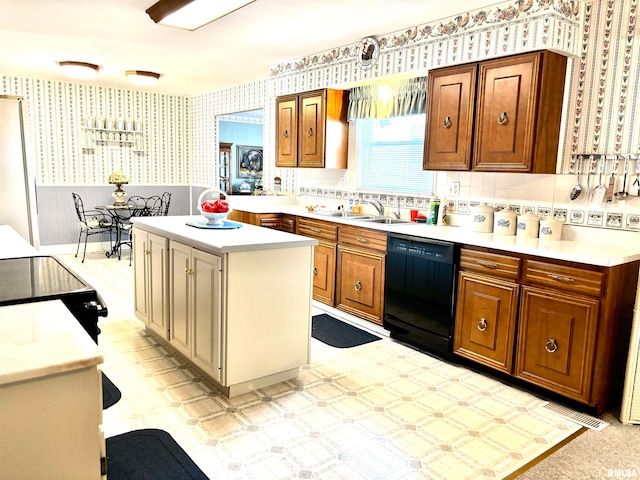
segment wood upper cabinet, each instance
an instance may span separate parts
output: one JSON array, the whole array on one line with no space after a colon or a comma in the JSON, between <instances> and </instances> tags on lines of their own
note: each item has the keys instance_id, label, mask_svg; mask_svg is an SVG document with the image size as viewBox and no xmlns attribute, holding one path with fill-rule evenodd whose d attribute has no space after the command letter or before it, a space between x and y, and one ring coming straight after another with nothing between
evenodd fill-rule
<instances>
[{"instance_id":1,"label":"wood upper cabinet","mask_svg":"<svg viewBox=\"0 0 640 480\"><path fill-rule=\"evenodd\" d=\"M276 98L276 153L276 167L331 168L347 168L348 131L347 112L349 91L326 89Z\"/></svg>"},{"instance_id":2,"label":"wood upper cabinet","mask_svg":"<svg viewBox=\"0 0 640 480\"><path fill-rule=\"evenodd\" d=\"M526 172L551 174L556 172L558 146L566 68L566 57L552 52L543 51L479 63L478 94L473 162L473 170L480 171Z\"/></svg>"},{"instance_id":3,"label":"wood upper cabinet","mask_svg":"<svg viewBox=\"0 0 640 480\"><path fill-rule=\"evenodd\" d=\"M426 123L426 130L423 168L437 170L469 170L471 162L472 135L476 85L476 65L466 65L440 69L430 72L428 79L428 109Z\"/></svg>"},{"instance_id":4,"label":"wood upper cabinet","mask_svg":"<svg viewBox=\"0 0 640 480\"><path fill-rule=\"evenodd\" d=\"M566 57L549 51L526 53L473 64L437 69L429 72L428 101L423 168L437 170L464 170L555 174L566 70Z\"/></svg>"}]
</instances>

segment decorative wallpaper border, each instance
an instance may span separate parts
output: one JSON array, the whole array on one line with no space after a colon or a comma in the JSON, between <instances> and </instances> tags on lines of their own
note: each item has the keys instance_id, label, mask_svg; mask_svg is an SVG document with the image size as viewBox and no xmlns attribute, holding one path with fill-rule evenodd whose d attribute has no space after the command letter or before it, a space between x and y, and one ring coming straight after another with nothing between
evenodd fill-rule
<instances>
[{"instance_id":1,"label":"decorative wallpaper border","mask_svg":"<svg viewBox=\"0 0 640 480\"><path fill-rule=\"evenodd\" d=\"M362 70L357 66L356 59L359 42L294 59L270 67L269 78L276 79L290 75L306 75L309 81L313 71L330 69L333 73L329 79L323 75L329 83L338 84L395 74L422 70L544 48L556 50L569 56L579 56L578 41L580 29L580 7L582 3L577 1L539 0L517 0L493 7L464 12L449 19L410 27L406 29L377 37L380 47L380 58L371 70ZM278 94L288 93L287 82L279 82Z\"/></svg>"}]
</instances>

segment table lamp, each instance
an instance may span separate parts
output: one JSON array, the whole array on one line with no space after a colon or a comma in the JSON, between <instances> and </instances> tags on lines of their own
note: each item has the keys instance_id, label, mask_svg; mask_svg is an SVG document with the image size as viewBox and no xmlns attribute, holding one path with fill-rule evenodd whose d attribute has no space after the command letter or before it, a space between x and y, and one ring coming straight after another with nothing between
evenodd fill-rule
<instances>
[{"instance_id":1,"label":"table lamp","mask_svg":"<svg viewBox=\"0 0 640 480\"><path fill-rule=\"evenodd\" d=\"M122 171L113 171L109 177L108 182L110 184L114 184L118 187L116 189L112 194L115 200L114 206L125 206L126 204L125 199L127 195L125 191L120 187L124 184L127 184L129 181L129 177L125 175Z\"/></svg>"}]
</instances>

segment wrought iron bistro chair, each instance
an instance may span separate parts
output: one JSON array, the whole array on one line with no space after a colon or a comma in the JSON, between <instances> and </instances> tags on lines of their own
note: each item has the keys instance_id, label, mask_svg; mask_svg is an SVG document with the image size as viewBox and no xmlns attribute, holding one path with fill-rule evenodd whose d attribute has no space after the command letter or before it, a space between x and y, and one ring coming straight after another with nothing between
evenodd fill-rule
<instances>
[{"instance_id":1,"label":"wrought iron bistro chair","mask_svg":"<svg viewBox=\"0 0 640 480\"><path fill-rule=\"evenodd\" d=\"M113 244L112 234L116 227L111 216L98 210L85 210L83 204L81 197L77 193L72 193L75 206L76 213L79 221L78 225L80 230L75 258L79 256L78 255L81 241L83 233L85 236L82 263L84 263L86 256L87 238L91 235L103 234L108 233L111 249Z\"/></svg>"},{"instance_id":2,"label":"wrought iron bistro chair","mask_svg":"<svg viewBox=\"0 0 640 480\"><path fill-rule=\"evenodd\" d=\"M168 214L170 203L171 197L171 193L169 192L164 192L161 197L162 199L163 211L162 215L167 216Z\"/></svg>"},{"instance_id":3,"label":"wrought iron bistro chair","mask_svg":"<svg viewBox=\"0 0 640 480\"><path fill-rule=\"evenodd\" d=\"M127 203L128 210L118 212L119 246L126 245L129 247L129 254L130 266L132 263L132 252L133 248L132 239L132 228L131 217L140 216L158 216L163 214L164 208L162 198L158 195L149 197L135 196L130 197ZM119 260L121 257L121 251L119 248Z\"/></svg>"}]
</instances>

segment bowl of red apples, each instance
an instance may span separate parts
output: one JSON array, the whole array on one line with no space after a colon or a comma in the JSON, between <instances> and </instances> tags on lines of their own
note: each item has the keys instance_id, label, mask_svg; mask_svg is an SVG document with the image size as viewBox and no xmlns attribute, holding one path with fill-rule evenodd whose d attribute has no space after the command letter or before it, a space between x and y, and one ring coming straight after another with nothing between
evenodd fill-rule
<instances>
[{"instance_id":1,"label":"bowl of red apples","mask_svg":"<svg viewBox=\"0 0 640 480\"><path fill-rule=\"evenodd\" d=\"M227 201L220 197L222 193L221 191L213 189L203 191L198 200L198 210L207 220L207 225L222 225L226 217L232 210Z\"/></svg>"}]
</instances>

